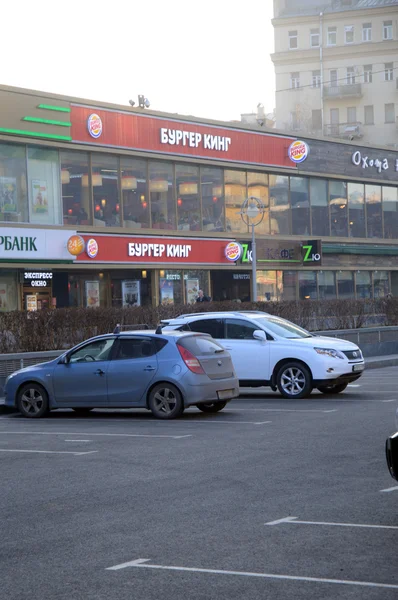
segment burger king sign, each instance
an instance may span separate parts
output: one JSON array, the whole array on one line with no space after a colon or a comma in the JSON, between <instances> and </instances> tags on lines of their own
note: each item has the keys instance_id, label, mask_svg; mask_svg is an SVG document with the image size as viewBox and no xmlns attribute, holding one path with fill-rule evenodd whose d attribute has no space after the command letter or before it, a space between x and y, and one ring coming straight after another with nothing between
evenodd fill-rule
<instances>
[{"instance_id":1,"label":"burger king sign","mask_svg":"<svg viewBox=\"0 0 398 600\"><path fill-rule=\"evenodd\" d=\"M91 136L96 139L100 137L102 133L103 128L102 121L99 115L95 113L93 113L88 117L87 124L88 131Z\"/></svg>"},{"instance_id":2,"label":"burger king sign","mask_svg":"<svg viewBox=\"0 0 398 600\"><path fill-rule=\"evenodd\" d=\"M296 140L289 146L288 153L290 160L296 164L303 163L301 162L305 161L309 154L309 145L305 142L300 140Z\"/></svg>"},{"instance_id":3,"label":"burger king sign","mask_svg":"<svg viewBox=\"0 0 398 600\"><path fill-rule=\"evenodd\" d=\"M231 242L229 243L228 243L225 249L225 256L228 260L232 262L237 262L235 261L239 260L242 255L242 247L239 243L235 242Z\"/></svg>"}]
</instances>

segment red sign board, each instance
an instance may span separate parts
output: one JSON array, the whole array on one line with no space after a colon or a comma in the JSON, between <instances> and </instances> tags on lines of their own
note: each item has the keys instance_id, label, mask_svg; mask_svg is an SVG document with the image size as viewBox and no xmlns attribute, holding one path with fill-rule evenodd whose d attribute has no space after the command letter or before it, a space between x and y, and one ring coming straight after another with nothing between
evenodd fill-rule
<instances>
[{"instance_id":1,"label":"red sign board","mask_svg":"<svg viewBox=\"0 0 398 600\"><path fill-rule=\"evenodd\" d=\"M288 157L288 150L294 138L279 136L265 133L248 131L161 118L142 114L120 112L97 108L71 105L72 138L73 142L109 147L132 149L169 155L188 156L233 162L282 167L293 169L297 168ZM96 127L93 133L93 118L95 118Z\"/></svg>"},{"instance_id":2,"label":"red sign board","mask_svg":"<svg viewBox=\"0 0 398 600\"><path fill-rule=\"evenodd\" d=\"M85 244L85 250L77 258L77 262L108 263L123 263L145 265L151 264L196 265L230 264L225 255L225 248L231 240L194 238L120 236L101 234L91 236L82 234Z\"/></svg>"}]
</instances>

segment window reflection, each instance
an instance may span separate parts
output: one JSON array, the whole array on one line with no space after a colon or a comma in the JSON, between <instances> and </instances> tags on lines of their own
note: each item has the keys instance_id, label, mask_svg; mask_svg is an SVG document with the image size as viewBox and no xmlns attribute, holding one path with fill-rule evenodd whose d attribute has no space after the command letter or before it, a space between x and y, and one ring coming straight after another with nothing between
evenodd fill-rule
<instances>
[{"instance_id":1,"label":"window reflection","mask_svg":"<svg viewBox=\"0 0 398 600\"><path fill-rule=\"evenodd\" d=\"M367 271L358 271L356 274L356 295L358 299L366 299L372 297L371 273Z\"/></svg>"},{"instance_id":2,"label":"window reflection","mask_svg":"<svg viewBox=\"0 0 398 600\"><path fill-rule=\"evenodd\" d=\"M200 217L199 173L199 168L187 165L176 165L177 206L177 229L185 231L197 231L201 230Z\"/></svg>"},{"instance_id":3,"label":"window reflection","mask_svg":"<svg viewBox=\"0 0 398 600\"><path fill-rule=\"evenodd\" d=\"M60 200L59 196L60 184L60 173L59 156L58 151L44 148L28 147L28 181L30 222L40 224L60 224L62 221Z\"/></svg>"},{"instance_id":4,"label":"window reflection","mask_svg":"<svg viewBox=\"0 0 398 600\"><path fill-rule=\"evenodd\" d=\"M286 301L289 300L297 300L297 295L298 271L283 271L282 279L283 283L282 288L283 292L282 293L282 300Z\"/></svg>"},{"instance_id":5,"label":"window reflection","mask_svg":"<svg viewBox=\"0 0 398 600\"><path fill-rule=\"evenodd\" d=\"M308 178L298 177L290 177L290 196L292 216L292 233L296 235L308 235L310 232L310 218L309 197Z\"/></svg>"},{"instance_id":6,"label":"window reflection","mask_svg":"<svg viewBox=\"0 0 398 600\"><path fill-rule=\"evenodd\" d=\"M355 296L354 289L354 276L353 272L347 271L341 271L337 273L337 283L338 293L339 299L352 298Z\"/></svg>"},{"instance_id":7,"label":"window reflection","mask_svg":"<svg viewBox=\"0 0 398 600\"><path fill-rule=\"evenodd\" d=\"M0 221L11 222L28 222L27 180L26 169L26 150L24 146L20 146L8 144L0 144Z\"/></svg>"},{"instance_id":8,"label":"window reflection","mask_svg":"<svg viewBox=\"0 0 398 600\"><path fill-rule=\"evenodd\" d=\"M176 229L176 219L175 200L173 180L173 165L170 163L150 162L149 167L149 184L152 220L152 229L164 229L169 230Z\"/></svg>"},{"instance_id":9,"label":"window reflection","mask_svg":"<svg viewBox=\"0 0 398 600\"><path fill-rule=\"evenodd\" d=\"M120 217L119 184L119 171L118 158L114 156L93 154L92 159L92 180L94 204L94 225L99 226L121 226ZM83 181L83 186L88 185L88 181L84 176Z\"/></svg>"},{"instance_id":10,"label":"window reflection","mask_svg":"<svg viewBox=\"0 0 398 600\"><path fill-rule=\"evenodd\" d=\"M264 207L264 216L262 221L256 227L256 234L270 234L269 209L269 198L268 175L262 173L248 172L247 176L248 190L248 197L252 196L258 198Z\"/></svg>"},{"instance_id":11,"label":"window reflection","mask_svg":"<svg viewBox=\"0 0 398 600\"><path fill-rule=\"evenodd\" d=\"M350 237L358 237L362 238L366 237L365 209L364 200L364 185L357 183L348 183L348 208L349 212L348 216L349 224L349 233Z\"/></svg>"},{"instance_id":12,"label":"window reflection","mask_svg":"<svg viewBox=\"0 0 398 600\"><path fill-rule=\"evenodd\" d=\"M83 186L83 175L88 173L88 154L83 152L60 152L61 164L61 179L62 191L63 213L63 220L64 224L73 225L85 225L92 224L90 192L88 185Z\"/></svg>"},{"instance_id":13,"label":"window reflection","mask_svg":"<svg viewBox=\"0 0 398 600\"><path fill-rule=\"evenodd\" d=\"M202 213L202 223L204 231L225 231L224 204L223 171L217 168L210 168L202 167L201 172Z\"/></svg>"},{"instance_id":14,"label":"window reflection","mask_svg":"<svg viewBox=\"0 0 398 600\"><path fill-rule=\"evenodd\" d=\"M330 233L328 198L328 181L326 180L310 178L310 195L312 219L312 234L319 236L329 236Z\"/></svg>"},{"instance_id":15,"label":"window reflection","mask_svg":"<svg viewBox=\"0 0 398 600\"><path fill-rule=\"evenodd\" d=\"M383 186L383 203L384 225L384 237L388 239L394 239L398 237L398 187Z\"/></svg>"},{"instance_id":16,"label":"window reflection","mask_svg":"<svg viewBox=\"0 0 398 600\"><path fill-rule=\"evenodd\" d=\"M385 297L390 291L389 279L389 275L387 271L375 271L373 274L373 281L374 297L376 298Z\"/></svg>"},{"instance_id":17,"label":"window reflection","mask_svg":"<svg viewBox=\"0 0 398 600\"><path fill-rule=\"evenodd\" d=\"M278 299L277 275L277 271L257 271L257 285L258 301L277 301Z\"/></svg>"},{"instance_id":18,"label":"window reflection","mask_svg":"<svg viewBox=\"0 0 398 600\"><path fill-rule=\"evenodd\" d=\"M226 227L227 231L247 233L248 227L244 222L240 214L239 213L247 196L246 183L246 172L230 170L225 170L224 174L225 180L225 199L226 221Z\"/></svg>"},{"instance_id":19,"label":"window reflection","mask_svg":"<svg viewBox=\"0 0 398 600\"><path fill-rule=\"evenodd\" d=\"M317 299L317 289L316 272L307 271L303 272L299 272L299 297L301 300L308 299Z\"/></svg>"},{"instance_id":20,"label":"window reflection","mask_svg":"<svg viewBox=\"0 0 398 600\"><path fill-rule=\"evenodd\" d=\"M270 232L272 235L281 234L290 234L289 188L289 179L287 176L271 175L269 177L270 201Z\"/></svg>"},{"instance_id":21,"label":"window reflection","mask_svg":"<svg viewBox=\"0 0 398 600\"><path fill-rule=\"evenodd\" d=\"M147 177L146 172L147 162L143 160L125 158L121 158L121 183L123 206L123 219L124 227L131 229L149 228L149 202L147 186Z\"/></svg>"},{"instance_id":22,"label":"window reflection","mask_svg":"<svg viewBox=\"0 0 398 600\"><path fill-rule=\"evenodd\" d=\"M348 233L347 208L347 185L345 182L329 181L329 202L330 208L331 230L331 235L338 237L347 237Z\"/></svg>"},{"instance_id":23,"label":"window reflection","mask_svg":"<svg viewBox=\"0 0 398 600\"><path fill-rule=\"evenodd\" d=\"M320 271L318 274L319 299L332 299L336 298L336 293L335 276L334 272L330 271Z\"/></svg>"},{"instance_id":24,"label":"window reflection","mask_svg":"<svg viewBox=\"0 0 398 600\"><path fill-rule=\"evenodd\" d=\"M367 234L369 238L375 237L382 238L382 215L381 192L381 186L375 185L365 185L367 217Z\"/></svg>"}]
</instances>

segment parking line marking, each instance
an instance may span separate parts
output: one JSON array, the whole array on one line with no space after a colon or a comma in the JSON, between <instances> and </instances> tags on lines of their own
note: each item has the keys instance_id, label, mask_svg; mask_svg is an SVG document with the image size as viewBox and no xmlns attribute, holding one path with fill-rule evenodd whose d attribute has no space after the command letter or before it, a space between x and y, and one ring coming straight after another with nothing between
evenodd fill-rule
<instances>
[{"instance_id":1,"label":"parking line marking","mask_svg":"<svg viewBox=\"0 0 398 600\"><path fill-rule=\"evenodd\" d=\"M83 442L87 443L87 442L91 443L93 441L91 440L87 440L71 439L66 439L63 441L68 442Z\"/></svg>"},{"instance_id":2,"label":"parking line marking","mask_svg":"<svg viewBox=\"0 0 398 600\"><path fill-rule=\"evenodd\" d=\"M249 408L247 409L243 408L241 409L227 409L230 413L231 411L240 412L258 411L265 412L300 412L307 413L305 412L326 413L337 412L337 409L326 410L320 409L290 409L268 408Z\"/></svg>"},{"instance_id":3,"label":"parking line marking","mask_svg":"<svg viewBox=\"0 0 398 600\"><path fill-rule=\"evenodd\" d=\"M265 523L265 525L275 525L287 523L292 524L302 524L311 525L328 526L351 527L362 528L383 529L387 529L398 530L398 526L375 525L365 524L342 523L336 522L324 522L304 521L298 520L298 517L289 516L278 520Z\"/></svg>"},{"instance_id":4,"label":"parking line marking","mask_svg":"<svg viewBox=\"0 0 398 600\"><path fill-rule=\"evenodd\" d=\"M229 576L236 576L258 578L309 582L314 583L322 583L354 586L391 589L398 589L398 584L389 584L365 581L345 580L310 577L287 575L268 573L222 570L199 568L194 568L175 566L171 566L152 564L147 564L150 559L139 559L108 568L105 570L117 570L125 568L135 568L163 570L210 574Z\"/></svg>"},{"instance_id":5,"label":"parking line marking","mask_svg":"<svg viewBox=\"0 0 398 600\"><path fill-rule=\"evenodd\" d=\"M75 456L79 456L99 452L97 451L82 452L64 451L53 451L35 450L13 449L0 449L0 452L6 452L27 453L35 453L56 454L71 454Z\"/></svg>"},{"instance_id":6,"label":"parking line marking","mask_svg":"<svg viewBox=\"0 0 398 600\"><path fill-rule=\"evenodd\" d=\"M387 489L380 490L380 492L386 493L396 491L398 491L398 486L394 486L396 487L387 488Z\"/></svg>"},{"instance_id":7,"label":"parking line marking","mask_svg":"<svg viewBox=\"0 0 398 600\"><path fill-rule=\"evenodd\" d=\"M388 400L383 400L380 402L387 403L395 402L398 400L394 399L390 399Z\"/></svg>"},{"instance_id":8,"label":"parking line marking","mask_svg":"<svg viewBox=\"0 0 398 600\"><path fill-rule=\"evenodd\" d=\"M1 434L24 435L28 434L31 435L66 435L103 436L120 437L159 438L163 438L180 439L190 437L193 435L183 435L177 436L167 435L145 434L135 434L113 433L99 433L77 432L63 431L65 432L46 432L28 431L0 431L0 436Z\"/></svg>"},{"instance_id":9,"label":"parking line marking","mask_svg":"<svg viewBox=\"0 0 398 600\"><path fill-rule=\"evenodd\" d=\"M359 384L348 384L348 387L353 388L358 388L362 386Z\"/></svg>"}]
</instances>

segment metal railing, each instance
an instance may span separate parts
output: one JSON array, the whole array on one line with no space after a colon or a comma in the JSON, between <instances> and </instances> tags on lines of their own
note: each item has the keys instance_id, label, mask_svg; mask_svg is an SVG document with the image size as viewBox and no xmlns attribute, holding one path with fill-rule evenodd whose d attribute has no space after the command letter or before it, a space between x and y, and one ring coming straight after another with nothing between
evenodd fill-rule
<instances>
[{"instance_id":1,"label":"metal railing","mask_svg":"<svg viewBox=\"0 0 398 600\"><path fill-rule=\"evenodd\" d=\"M328 137L332 137L349 140L362 138L363 134L362 133L361 122L356 122L352 123L344 123L328 124L324 125L324 135Z\"/></svg>"},{"instance_id":2,"label":"metal railing","mask_svg":"<svg viewBox=\"0 0 398 600\"><path fill-rule=\"evenodd\" d=\"M353 97L362 97L362 83L354 83L352 84L336 85L332 85L324 86L324 99L331 99Z\"/></svg>"}]
</instances>

